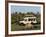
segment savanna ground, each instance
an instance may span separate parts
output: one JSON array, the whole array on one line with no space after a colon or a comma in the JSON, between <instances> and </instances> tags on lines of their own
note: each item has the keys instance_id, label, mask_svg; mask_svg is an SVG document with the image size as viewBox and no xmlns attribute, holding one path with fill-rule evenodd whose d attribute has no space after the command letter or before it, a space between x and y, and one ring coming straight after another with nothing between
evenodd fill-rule
<instances>
[{"instance_id":1,"label":"savanna ground","mask_svg":"<svg viewBox=\"0 0 46 37\"><path fill-rule=\"evenodd\" d=\"M27 14L23 13L19 12L20 13L14 12L16 13L12 13L11 16L11 31L15 31L26 30L39 30L40 28L40 19L41 21L40 17L40 13L38 12L36 13L30 12L25 13ZM25 26L19 23L20 20L24 20L22 19L26 16L24 15L31 15L32 14L36 17L37 23L36 24L32 24L33 26L33 28L27 26L25 29Z\"/></svg>"}]
</instances>

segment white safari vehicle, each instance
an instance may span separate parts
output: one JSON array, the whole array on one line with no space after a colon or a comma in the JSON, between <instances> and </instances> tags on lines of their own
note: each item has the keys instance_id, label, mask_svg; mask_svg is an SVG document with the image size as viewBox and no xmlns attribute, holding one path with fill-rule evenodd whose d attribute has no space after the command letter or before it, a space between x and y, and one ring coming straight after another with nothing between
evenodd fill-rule
<instances>
[{"instance_id":1,"label":"white safari vehicle","mask_svg":"<svg viewBox=\"0 0 46 37\"><path fill-rule=\"evenodd\" d=\"M37 17L26 17L21 21L19 22L25 24L37 23L36 18Z\"/></svg>"}]
</instances>

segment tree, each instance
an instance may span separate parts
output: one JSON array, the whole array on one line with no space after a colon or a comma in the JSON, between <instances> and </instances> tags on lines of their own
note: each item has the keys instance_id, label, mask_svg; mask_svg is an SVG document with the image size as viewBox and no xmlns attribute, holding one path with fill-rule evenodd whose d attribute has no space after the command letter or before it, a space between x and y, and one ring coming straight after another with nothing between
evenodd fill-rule
<instances>
[{"instance_id":1,"label":"tree","mask_svg":"<svg viewBox=\"0 0 46 37\"><path fill-rule=\"evenodd\" d=\"M16 11L15 14L18 14Z\"/></svg>"},{"instance_id":2,"label":"tree","mask_svg":"<svg viewBox=\"0 0 46 37\"><path fill-rule=\"evenodd\" d=\"M19 14L22 14L20 11Z\"/></svg>"}]
</instances>

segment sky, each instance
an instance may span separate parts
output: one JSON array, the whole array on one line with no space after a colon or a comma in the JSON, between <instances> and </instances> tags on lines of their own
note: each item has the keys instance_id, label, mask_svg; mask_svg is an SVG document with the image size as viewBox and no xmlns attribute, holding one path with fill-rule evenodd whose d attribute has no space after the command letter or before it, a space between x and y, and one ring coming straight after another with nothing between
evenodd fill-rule
<instances>
[{"instance_id":1,"label":"sky","mask_svg":"<svg viewBox=\"0 0 46 37\"><path fill-rule=\"evenodd\" d=\"M11 11L12 13L17 12L26 12L24 13L28 12L32 12L36 13L39 12L40 13L41 12L41 8L38 6L21 6L11 5Z\"/></svg>"}]
</instances>

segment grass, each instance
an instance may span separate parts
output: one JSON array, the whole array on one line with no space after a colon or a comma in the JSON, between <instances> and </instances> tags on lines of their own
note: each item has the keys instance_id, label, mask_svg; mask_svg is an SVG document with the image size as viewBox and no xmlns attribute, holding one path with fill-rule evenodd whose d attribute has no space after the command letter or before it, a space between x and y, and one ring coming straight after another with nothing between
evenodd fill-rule
<instances>
[{"instance_id":1,"label":"grass","mask_svg":"<svg viewBox=\"0 0 46 37\"><path fill-rule=\"evenodd\" d=\"M33 26L33 28L25 28L25 26L21 26L15 23L16 24L12 24L11 27L11 31L15 31L26 30L39 30L40 29L40 24L36 24L39 25L39 26Z\"/></svg>"}]
</instances>

